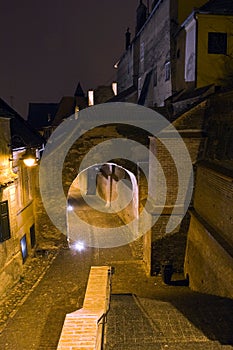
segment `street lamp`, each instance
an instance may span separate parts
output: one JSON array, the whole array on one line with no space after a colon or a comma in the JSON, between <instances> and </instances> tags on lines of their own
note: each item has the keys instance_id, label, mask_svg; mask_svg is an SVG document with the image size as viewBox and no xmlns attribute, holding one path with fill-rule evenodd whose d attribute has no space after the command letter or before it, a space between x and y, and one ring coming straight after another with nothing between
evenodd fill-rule
<instances>
[{"instance_id":1,"label":"street lamp","mask_svg":"<svg viewBox=\"0 0 233 350\"><path fill-rule=\"evenodd\" d=\"M33 149L26 149L26 150L25 154L21 158L26 166L31 167L35 165L36 165L36 161L37 161L36 157L33 151L31 150Z\"/></svg>"}]
</instances>

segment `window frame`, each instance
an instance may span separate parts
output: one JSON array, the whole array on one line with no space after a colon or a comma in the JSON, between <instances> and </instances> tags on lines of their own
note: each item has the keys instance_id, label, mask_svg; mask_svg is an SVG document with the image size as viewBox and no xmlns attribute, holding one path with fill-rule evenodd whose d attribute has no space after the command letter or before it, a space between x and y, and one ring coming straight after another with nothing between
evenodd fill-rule
<instances>
[{"instance_id":1,"label":"window frame","mask_svg":"<svg viewBox=\"0 0 233 350\"><path fill-rule=\"evenodd\" d=\"M8 201L6 200L0 202L0 243L2 243L10 239L11 238L10 221L9 216L9 212Z\"/></svg>"},{"instance_id":2,"label":"window frame","mask_svg":"<svg viewBox=\"0 0 233 350\"><path fill-rule=\"evenodd\" d=\"M171 76L171 62L169 61L168 60L165 64L165 81L169 81Z\"/></svg>"},{"instance_id":3,"label":"window frame","mask_svg":"<svg viewBox=\"0 0 233 350\"><path fill-rule=\"evenodd\" d=\"M225 32L208 32L208 54L219 54L226 55L227 53L227 33Z\"/></svg>"}]
</instances>

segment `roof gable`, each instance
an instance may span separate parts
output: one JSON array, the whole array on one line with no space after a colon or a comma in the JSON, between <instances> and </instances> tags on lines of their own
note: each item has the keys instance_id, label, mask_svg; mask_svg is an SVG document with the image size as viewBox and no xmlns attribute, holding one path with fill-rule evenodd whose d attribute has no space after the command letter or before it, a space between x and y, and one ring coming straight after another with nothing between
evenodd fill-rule
<instances>
[{"instance_id":1,"label":"roof gable","mask_svg":"<svg viewBox=\"0 0 233 350\"><path fill-rule=\"evenodd\" d=\"M3 100L0 97L0 117L10 117L11 142L11 148L14 149L29 146L34 147L42 145L45 141L39 133L27 123L27 121L22 118L18 113Z\"/></svg>"},{"instance_id":2,"label":"roof gable","mask_svg":"<svg viewBox=\"0 0 233 350\"><path fill-rule=\"evenodd\" d=\"M49 126L53 122L56 112L58 108L58 103L29 103L28 121L33 127L37 129L41 129L43 127Z\"/></svg>"},{"instance_id":3,"label":"roof gable","mask_svg":"<svg viewBox=\"0 0 233 350\"><path fill-rule=\"evenodd\" d=\"M233 0L209 0L206 4L199 8L200 11L203 12L209 12L215 14L233 14Z\"/></svg>"}]
</instances>

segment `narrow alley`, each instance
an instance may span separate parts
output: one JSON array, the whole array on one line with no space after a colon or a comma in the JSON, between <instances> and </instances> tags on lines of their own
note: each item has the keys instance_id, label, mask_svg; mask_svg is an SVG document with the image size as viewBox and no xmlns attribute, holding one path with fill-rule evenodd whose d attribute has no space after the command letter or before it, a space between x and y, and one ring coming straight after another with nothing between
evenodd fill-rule
<instances>
[{"instance_id":1,"label":"narrow alley","mask_svg":"<svg viewBox=\"0 0 233 350\"><path fill-rule=\"evenodd\" d=\"M107 329L106 350L133 350L167 349L178 350L182 349L195 350L204 350L233 349L233 334L232 330L233 318L233 300L221 298L193 292L187 287L182 285L182 276L175 274L171 285L164 285L161 276L146 277L142 260L133 254L130 245L107 249L86 248L81 251L74 251L63 244L48 264L47 269L40 281L35 287L26 288L23 293L18 295L18 299L25 299L24 303L16 305L15 309L1 327L0 344L0 350L55 350L58 343L65 315L81 307L84 296L90 266L108 264L114 267L115 271L112 278L112 294L110 308L107 321ZM89 211L85 204L81 205L81 198L73 198L73 205L78 201L83 218L97 222L104 227L120 224L119 218L115 217L116 223L113 222L113 215L109 223L108 216L93 217L94 211ZM0 303L1 314L4 314L7 303ZM48 256L42 256L41 265L37 270L42 267ZM31 277L37 271L30 270ZM8 305L12 302L9 298ZM95 215L99 215L97 210ZM29 260L25 264L30 264Z\"/></svg>"}]
</instances>

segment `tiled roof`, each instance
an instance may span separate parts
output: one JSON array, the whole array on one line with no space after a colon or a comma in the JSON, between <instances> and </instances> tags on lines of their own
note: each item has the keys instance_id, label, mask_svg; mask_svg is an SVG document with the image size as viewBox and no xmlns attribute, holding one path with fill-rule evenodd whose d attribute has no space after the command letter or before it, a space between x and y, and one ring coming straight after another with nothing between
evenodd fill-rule
<instances>
[{"instance_id":1,"label":"tiled roof","mask_svg":"<svg viewBox=\"0 0 233 350\"><path fill-rule=\"evenodd\" d=\"M29 106L28 121L33 127L39 130L43 127L50 126L53 121L58 107L58 103L29 103Z\"/></svg>"},{"instance_id":2,"label":"tiled roof","mask_svg":"<svg viewBox=\"0 0 233 350\"><path fill-rule=\"evenodd\" d=\"M39 146L46 142L45 141L37 131L27 123L27 121L22 118L16 111L7 104L4 100L0 99L0 116L2 117L6 117L11 119L10 123L11 135L11 145L12 149L15 149L21 147L29 146L33 147L34 146Z\"/></svg>"},{"instance_id":3,"label":"tiled roof","mask_svg":"<svg viewBox=\"0 0 233 350\"><path fill-rule=\"evenodd\" d=\"M206 3L206 4L199 8L199 11L202 12L209 12L215 14L233 14L233 0L211 0Z\"/></svg>"}]
</instances>

